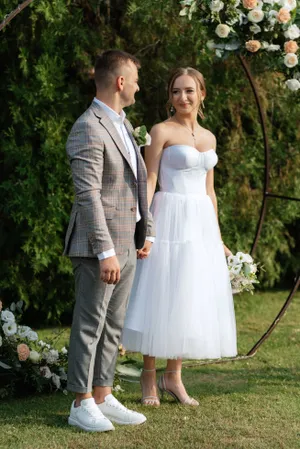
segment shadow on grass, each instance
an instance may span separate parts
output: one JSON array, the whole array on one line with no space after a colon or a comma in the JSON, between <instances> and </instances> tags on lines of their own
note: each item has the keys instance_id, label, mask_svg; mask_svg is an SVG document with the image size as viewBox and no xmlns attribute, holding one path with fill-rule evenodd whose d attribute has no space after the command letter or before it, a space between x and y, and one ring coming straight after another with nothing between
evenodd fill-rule
<instances>
[{"instance_id":1,"label":"shadow on grass","mask_svg":"<svg viewBox=\"0 0 300 449\"><path fill-rule=\"evenodd\" d=\"M287 385L290 387L298 387L300 382L300 373L295 369L290 369L274 367L269 367L257 369L244 369L226 370L219 367L214 369L210 368L193 370L185 369L183 372L183 380L190 395L204 400L206 398L226 395L247 394L254 393L264 387L266 395L274 395L278 394L278 390L277 386ZM35 426L45 426L60 429L70 428L67 421L70 406L73 399L73 394L64 395L60 393L51 395L32 396L28 398L2 401L0 409L0 418L2 425L14 425L18 421L18 425ZM140 396L140 389L138 384L124 382L122 385L125 390L118 398L128 406L134 408L139 400ZM171 404L173 400L168 400L165 404Z\"/></svg>"}]
</instances>

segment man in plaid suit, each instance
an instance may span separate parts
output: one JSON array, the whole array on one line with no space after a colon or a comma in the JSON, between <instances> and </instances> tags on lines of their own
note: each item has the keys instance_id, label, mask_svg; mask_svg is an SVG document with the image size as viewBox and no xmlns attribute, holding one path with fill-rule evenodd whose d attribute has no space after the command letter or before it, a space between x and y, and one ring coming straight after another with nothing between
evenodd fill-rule
<instances>
[{"instance_id":1,"label":"man in plaid suit","mask_svg":"<svg viewBox=\"0 0 300 449\"><path fill-rule=\"evenodd\" d=\"M134 96L138 89L138 74L139 62L133 55L117 50L110 50L98 56L95 67L96 97L91 105L75 123L68 138L67 153L70 161L75 191L75 197L65 243L65 254L71 258L74 270L76 299L70 341L68 375L68 389L76 393L76 399L71 406L69 424L88 431L105 431L114 429L112 421L121 424L140 424L146 420L145 416L127 409L111 394L119 341L122 330L136 263L136 248L141 259L148 256L154 237L153 219L148 211L146 186L147 172L138 147L133 137L131 124L126 120L123 108L135 102Z\"/></svg>"}]
</instances>

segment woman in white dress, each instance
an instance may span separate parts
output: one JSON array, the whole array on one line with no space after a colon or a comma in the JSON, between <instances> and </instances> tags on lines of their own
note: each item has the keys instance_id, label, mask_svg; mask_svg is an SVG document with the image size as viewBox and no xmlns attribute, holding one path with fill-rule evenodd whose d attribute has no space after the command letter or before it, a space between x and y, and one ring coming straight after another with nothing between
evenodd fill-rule
<instances>
[{"instance_id":1,"label":"woman in white dress","mask_svg":"<svg viewBox=\"0 0 300 449\"><path fill-rule=\"evenodd\" d=\"M233 301L226 260L231 253L222 241L217 216L217 203L214 187L214 167L217 162L215 135L198 124L197 115L203 118L203 101L206 95L205 83L202 74L193 68L178 68L169 81L168 90L169 95L168 108L174 112L167 120L154 126L151 131L152 143L146 148L145 158L148 174L148 202L151 207L156 226L156 238L150 252L151 242L146 242L145 248L138 253L138 264L128 309L122 340L126 349L141 352L144 356L144 367L141 378L143 404L157 406L159 402L156 386L155 357L167 358L167 368L157 383L161 393L167 392L180 402L189 405L199 405L198 401L188 396L181 378L182 359L200 359L236 356L236 331ZM158 179L159 191L154 194Z\"/></svg>"}]
</instances>

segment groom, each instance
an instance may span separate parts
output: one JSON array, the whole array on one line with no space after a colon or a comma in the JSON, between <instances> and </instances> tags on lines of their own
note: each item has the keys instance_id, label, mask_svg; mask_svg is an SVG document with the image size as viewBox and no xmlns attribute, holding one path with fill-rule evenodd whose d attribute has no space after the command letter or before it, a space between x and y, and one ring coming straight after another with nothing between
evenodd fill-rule
<instances>
[{"instance_id":1,"label":"groom","mask_svg":"<svg viewBox=\"0 0 300 449\"><path fill-rule=\"evenodd\" d=\"M95 69L96 96L91 105L75 123L67 140L67 153L70 161L75 191L75 198L66 237L65 252L71 259L74 271L76 300L70 339L68 375L68 389L77 395L71 407L68 423L88 431L105 431L114 429L111 421L121 424L141 424L147 419L144 415L127 409L111 394L119 342L136 264L136 247L141 258L147 257L154 238L153 222L148 210L146 188L146 171L144 163L132 134L132 126L125 117L123 108L135 102L135 93L139 90L138 81L139 62L133 55L117 50L108 50L97 58Z\"/></svg>"}]
</instances>

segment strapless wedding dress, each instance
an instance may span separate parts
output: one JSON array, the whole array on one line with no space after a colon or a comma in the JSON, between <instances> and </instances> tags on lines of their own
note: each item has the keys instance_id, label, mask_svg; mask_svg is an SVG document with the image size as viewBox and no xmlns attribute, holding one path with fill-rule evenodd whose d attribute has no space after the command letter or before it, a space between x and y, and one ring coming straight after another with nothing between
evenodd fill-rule
<instances>
[{"instance_id":1,"label":"strapless wedding dress","mask_svg":"<svg viewBox=\"0 0 300 449\"><path fill-rule=\"evenodd\" d=\"M206 173L215 166L218 159L214 150L200 152L193 147L186 145L171 145L163 151L159 173L159 181L160 191L155 194L151 207L156 227L156 238L149 256L146 260L138 260L136 273L131 294L122 338L122 342L126 349L161 358L180 358L199 359L235 356L237 352L236 343L236 328L232 293L224 250L220 239L215 211L210 198L206 192Z\"/></svg>"}]
</instances>

